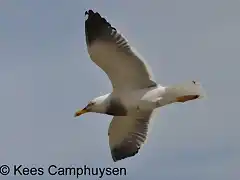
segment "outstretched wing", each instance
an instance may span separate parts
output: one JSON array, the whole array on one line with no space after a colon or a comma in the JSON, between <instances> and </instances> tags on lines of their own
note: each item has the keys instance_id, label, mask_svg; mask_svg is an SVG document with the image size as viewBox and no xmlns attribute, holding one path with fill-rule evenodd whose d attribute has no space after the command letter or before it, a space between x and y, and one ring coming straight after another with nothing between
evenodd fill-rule
<instances>
[{"instance_id":1,"label":"outstretched wing","mask_svg":"<svg viewBox=\"0 0 240 180\"><path fill-rule=\"evenodd\" d=\"M86 41L89 54L93 62L95 62L107 75L111 81L112 85L114 89L137 89L156 86L156 83L152 79L151 75L144 62L133 50L130 46L125 38L108 22L97 12L93 12L91 9L84 14L88 15L88 16L85 22L85 29Z\"/></svg>"},{"instance_id":2,"label":"outstretched wing","mask_svg":"<svg viewBox=\"0 0 240 180\"><path fill-rule=\"evenodd\" d=\"M139 151L139 150L144 143L147 137L150 118L152 112L150 112L146 114L142 118L138 118L130 116L115 116L112 120L110 124L108 132L109 140L109 145L111 150L111 154L114 162L130 157L136 155Z\"/></svg>"}]
</instances>

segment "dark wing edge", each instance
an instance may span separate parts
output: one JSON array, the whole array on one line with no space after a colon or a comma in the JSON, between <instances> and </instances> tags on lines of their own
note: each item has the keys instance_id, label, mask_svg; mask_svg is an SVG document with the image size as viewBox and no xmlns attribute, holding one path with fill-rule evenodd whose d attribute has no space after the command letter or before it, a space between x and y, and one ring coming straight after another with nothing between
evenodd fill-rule
<instances>
[{"instance_id":1,"label":"dark wing edge","mask_svg":"<svg viewBox=\"0 0 240 180\"><path fill-rule=\"evenodd\" d=\"M89 10L84 13L88 16L87 19L85 21L85 28L86 42L88 46L92 46L91 45L95 40L100 39L104 40L111 41L115 42L119 47L124 48L126 48L130 53L130 47L127 41L121 34L117 32L116 28L114 27L104 18L97 12L93 12L92 10Z\"/></svg>"},{"instance_id":2,"label":"dark wing edge","mask_svg":"<svg viewBox=\"0 0 240 180\"><path fill-rule=\"evenodd\" d=\"M138 148L132 151L129 150L132 150L127 147L129 146L123 146L120 148L115 148L112 150L111 151L112 158L114 162L115 162L128 158L135 156L139 151L140 148Z\"/></svg>"},{"instance_id":3,"label":"dark wing edge","mask_svg":"<svg viewBox=\"0 0 240 180\"><path fill-rule=\"evenodd\" d=\"M140 118L135 118L135 121L133 129L132 128L133 131L128 132L128 133L125 138L124 136L122 142L111 149L111 155L114 162L116 162L127 158L132 157L139 153L139 151L141 147L145 142L147 138L148 132L149 123L151 118L151 113L148 117Z\"/></svg>"}]
</instances>

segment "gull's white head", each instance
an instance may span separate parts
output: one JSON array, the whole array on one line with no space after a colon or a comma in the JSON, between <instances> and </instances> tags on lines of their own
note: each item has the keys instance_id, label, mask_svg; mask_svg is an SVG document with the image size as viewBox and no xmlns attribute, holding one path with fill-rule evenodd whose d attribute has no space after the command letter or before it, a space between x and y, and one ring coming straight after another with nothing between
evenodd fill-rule
<instances>
[{"instance_id":1,"label":"gull's white head","mask_svg":"<svg viewBox=\"0 0 240 180\"><path fill-rule=\"evenodd\" d=\"M108 105L107 100L107 95L103 95L105 96L101 96L94 99L89 102L86 107L80 110L78 110L76 111L74 116L76 117L86 113L88 112L105 113Z\"/></svg>"}]
</instances>

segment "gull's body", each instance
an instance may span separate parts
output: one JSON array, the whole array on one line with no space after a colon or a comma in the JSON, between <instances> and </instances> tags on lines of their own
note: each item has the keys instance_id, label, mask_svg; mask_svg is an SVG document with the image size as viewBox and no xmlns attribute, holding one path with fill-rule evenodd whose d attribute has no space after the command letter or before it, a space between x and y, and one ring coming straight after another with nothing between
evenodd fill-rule
<instances>
[{"instance_id":1,"label":"gull's body","mask_svg":"<svg viewBox=\"0 0 240 180\"><path fill-rule=\"evenodd\" d=\"M126 39L99 14L90 10L85 13L89 16L85 22L86 41L88 52L92 61L100 67L107 75L111 81L113 87L113 91L103 96L98 97L93 100L82 110L76 112L75 117L87 112L93 112L111 115L114 116L108 130L109 142L110 147L113 160L116 161L133 156L137 153L147 138L148 128L152 113L156 108L177 102L185 102L203 97L202 89L200 84L193 81L182 84L170 86L163 86L155 82L152 75L142 57L139 56L128 43Z\"/></svg>"}]
</instances>

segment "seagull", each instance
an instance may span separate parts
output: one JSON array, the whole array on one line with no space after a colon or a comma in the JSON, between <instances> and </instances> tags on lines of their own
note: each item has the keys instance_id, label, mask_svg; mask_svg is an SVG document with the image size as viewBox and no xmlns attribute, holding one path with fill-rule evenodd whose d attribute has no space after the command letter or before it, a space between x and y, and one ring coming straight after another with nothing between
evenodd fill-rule
<instances>
[{"instance_id":1,"label":"seagull","mask_svg":"<svg viewBox=\"0 0 240 180\"><path fill-rule=\"evenodd\" d=\"M113 117L108 130L109 143L112 159L115 162L132 157L139 153L140 149L146 141L149 131L149 125L154 110L160 107L175 103L182 103L193 100L199 99L204 97L204 92L200 83L195 81L191 81L168 86L163 86L156 83L145 61L128 42L126 38L102 16L99 13L92 10L85 11L86 18L85 23L85 30L86 42L88 53L92 61L104 71L110 80L112 85L112 92L95 98L88 103L86 107L75 112L75 117L77 117L88 112L94 112L109 115Z\"/></svg>"}]
</instances>

